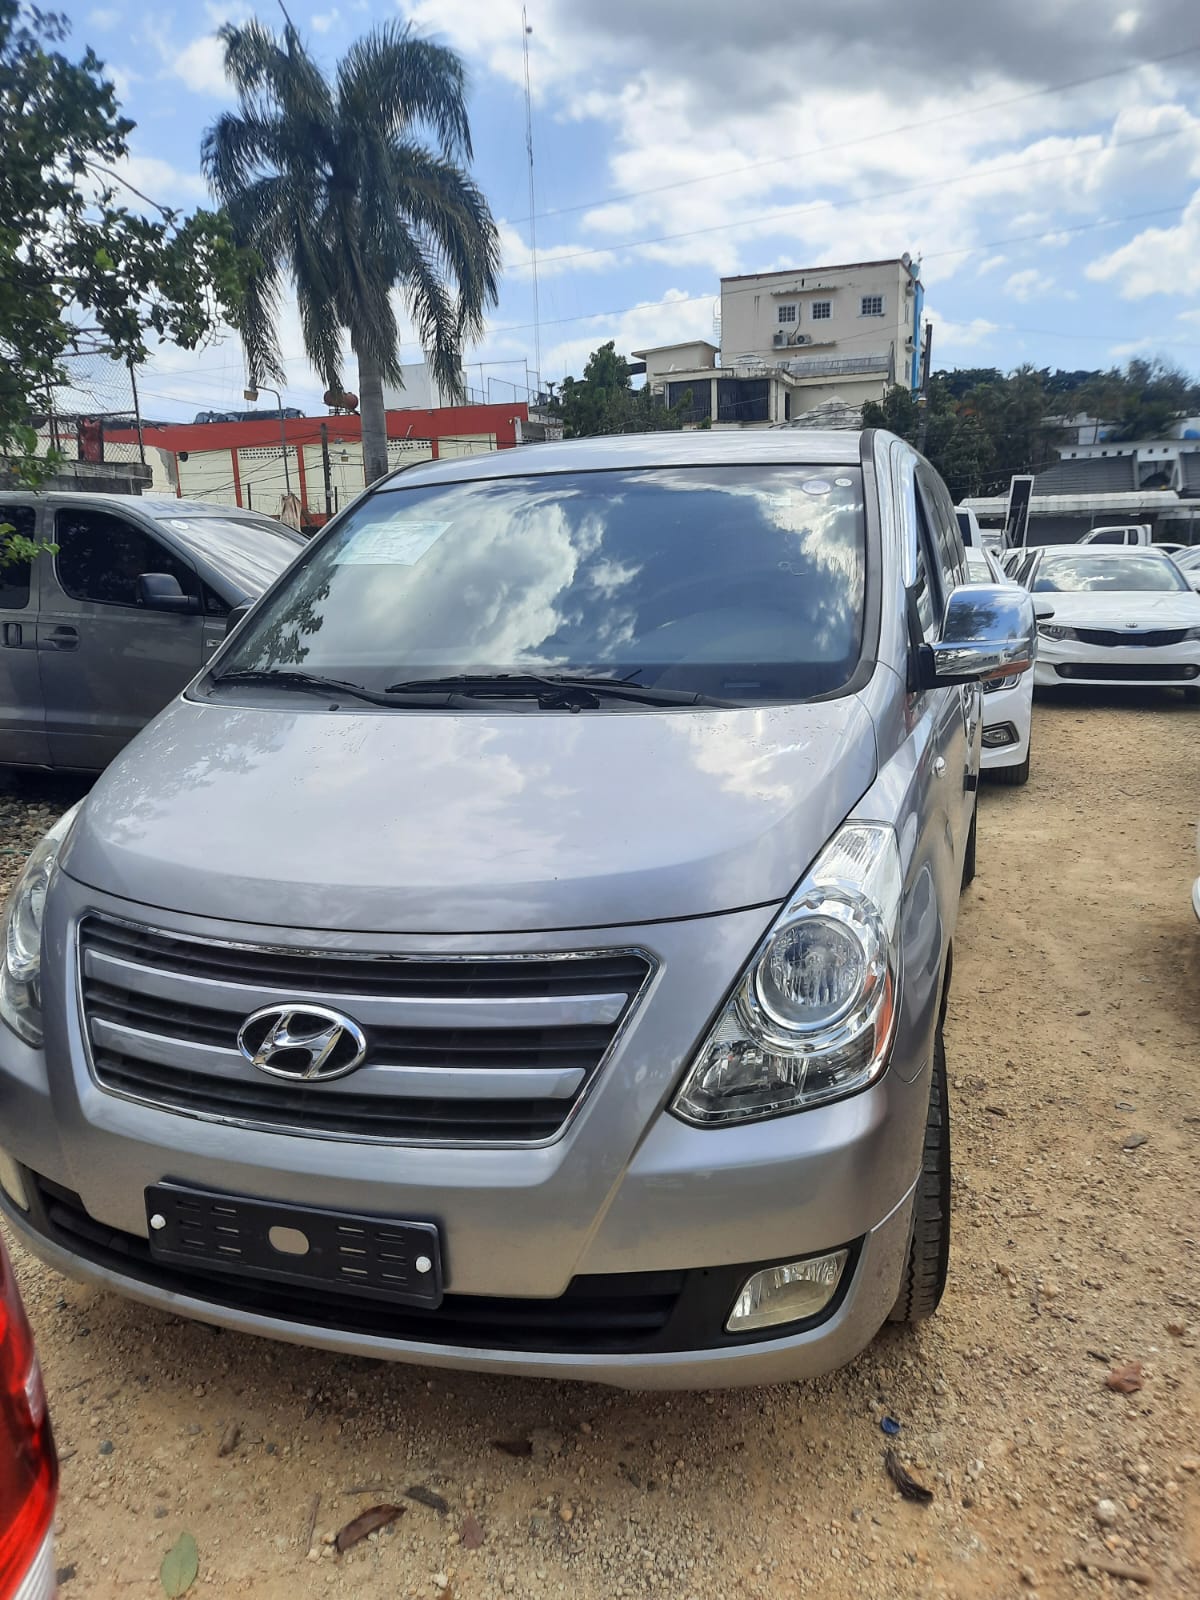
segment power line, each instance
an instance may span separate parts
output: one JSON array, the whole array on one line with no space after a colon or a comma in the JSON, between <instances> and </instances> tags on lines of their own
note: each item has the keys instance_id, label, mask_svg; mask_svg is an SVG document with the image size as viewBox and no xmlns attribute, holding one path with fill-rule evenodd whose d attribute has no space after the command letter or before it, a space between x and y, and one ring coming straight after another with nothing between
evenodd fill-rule
<instances>
[{"instance_id":1,"label":"power line","mask_svg":"<svg viewBox=\"0 0 1200 1600\"><path fill-rule=\"evenodd\" d=\"M666 235L620 241L552 256L555 264L632 249L767 223L780 222L811 213L842 210L904 195L949 187L1035 167L1063 163L1067 158L1060 154L998 166L970 169L959 174L840 200L823 200L783 211L775 211ZM1112 142L1102 147L1098 154L1180 137L1194 130L1176 128ZM528 260L511 264L514 270L529 267Z\"/></svg>"},{"instance_id":2,"label":"power line","mask_svg":"<svg viewBox=\"0 0 1200 1600\"><path fill-rule=\"evenodd\" d=\"M784 155L741 164L714 172L636 190L626 191L603 198L539 212L530 211L539 220L578 212L708 182L775 165L804 160L878 141L899 134L926 129L968 116L975 119L989 112L1118 77L1146 66L1160 65L1200 52L1200 43L1086 77L1069 80L980 105L969 105L953 111L861 135L847 140L824 144ZM528 216L507 219L515 224L528 221Z\"/></svg>"}]
</instances>

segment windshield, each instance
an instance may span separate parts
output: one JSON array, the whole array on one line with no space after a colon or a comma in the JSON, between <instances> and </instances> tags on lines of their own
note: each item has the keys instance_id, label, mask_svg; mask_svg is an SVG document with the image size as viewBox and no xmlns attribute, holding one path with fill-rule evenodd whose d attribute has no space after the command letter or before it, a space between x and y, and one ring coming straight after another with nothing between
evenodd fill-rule
<instances>
[{"instance_id":1,"label":"windshield","mask_svg":"<svg viewBox=\"0 0 1200 1600\"><path fill-rule=\"evenodd\" d=\"M198 518L165 518L163 524L186 548L213 564L240 594L255 597L264 591L305 546L299 536L289 530L252 522L212 517Z\"/></svg>"},{"instance_id":2,"label":"windshield","mask_svg":"<svg viewBox=\"0 0 1200 1600\"><path fill-rule=\"evenodd\" d=\"M485 480L379 492L360 503L334 533L310 548L268 610L250 620L222 665L222 673L298 669L378 691L395 683L462 674L593 673L744 703L803 699L842 688L860 655L866 577L862 476L857 468L791 466L630 469Z\"/></svg>"},{"instance_id":3,"label":"windshield","mask_svg":"<svg viewBox=\"0 0 1200 1600\"><path fill-rule=\"evenodd\" d=\"M1200 568L1200 547L1193 549L1188 549L1178 554L1175 558L1178 566L1189 571Z\"/></svg>"},{"instance_id":4,"label":"windshield","mask_svg":"<svg viewBox=\"0 0 1200 1600\"><path fill-rule=\"evenodd\" d=\"M1034 592L1170 592L1185 591L1187 587L1179 571L1169 557L1149 553L1131 554L1120 556L1098 556L1067 554L1042 557L1034 585Z\"/></svg>"}]
</instances>

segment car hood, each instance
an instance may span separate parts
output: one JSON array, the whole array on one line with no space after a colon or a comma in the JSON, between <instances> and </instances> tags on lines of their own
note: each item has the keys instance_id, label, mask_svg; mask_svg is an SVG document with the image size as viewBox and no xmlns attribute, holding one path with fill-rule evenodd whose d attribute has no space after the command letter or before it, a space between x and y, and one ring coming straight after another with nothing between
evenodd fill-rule
<instances>
[{"instance_id":1,"label":"car hood","mask_svg":"<svg viewBox=\"0 0 1200 1600\"><path fill-rule=\"evenodd\" d=\"M1143 627L1200 626L1200 602L1196 594L1182 591L1161 593L1123 591L1106 593L1037 593L1034 603L1051 605L1054 611L1053 624L1088 625L1122 628L1130 624Z\"/></svg>"},{"instance_id":2,"label":"car hood","mask_svg":"<svg viewBox=\"0 0 1200 1600\"><path fill-rule=\"evenodd\" d=\"M99 781L81 812L61 864L84 885L145 904L210 917L299 928L424 933L512 932L613 925L705 915L782 899L873 780L877 766L874 727L862 703L849 696L814 704L724 711L357 713L239 707L178 700L133 741Z\"/></svg>"}]
</instances>

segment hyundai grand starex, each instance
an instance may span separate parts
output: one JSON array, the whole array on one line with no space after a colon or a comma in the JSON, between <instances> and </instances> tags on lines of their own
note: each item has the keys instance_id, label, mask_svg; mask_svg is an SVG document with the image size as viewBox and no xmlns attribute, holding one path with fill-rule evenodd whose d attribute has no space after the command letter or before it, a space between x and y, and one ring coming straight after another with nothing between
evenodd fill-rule
<instances>
[{"instance_id":1,"label":"hyundai grand starex","mask_svg":"<svg viewBox=\"0 0 1200 1600\"><path fill-rule=\"evenodd\" d=\"M238 624L201 675L138 737L34 851L8 905L0 986L0 1185L4 1215L22 1243L64 1272L172 1312L305 1344L435 1365L663 1388L775 1381L820 1373L854 1357L888 1318L905 1323L933 1312L947 1276L950 1151L942 1038L960 886L973 875L982 682L1027 671L1035 651L1030 599L1019 589L970 584L949 493L914 450L890 435L763 430L604 438L426 465L383 480L316 538Z\"/></svg>"}]
</instances>

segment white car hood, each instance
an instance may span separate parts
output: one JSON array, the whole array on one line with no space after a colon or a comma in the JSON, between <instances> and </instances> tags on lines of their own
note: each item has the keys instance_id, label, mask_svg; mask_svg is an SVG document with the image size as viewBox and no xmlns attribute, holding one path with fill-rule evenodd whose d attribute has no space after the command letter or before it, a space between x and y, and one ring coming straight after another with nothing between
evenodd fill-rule
<instances>
[{"instance_id":1,"label":"white car hood","mask_svg":"<svg viewBox=\"0 0 1200 1600\"><path fill-rule=\"evenodd\" d=\"M1155 628L1191 626L1200 627L1200 595L1194 592L1160 592L1120 591L1071 593L1039 592L1035 597L1035 603L1052 605L1054 612L1053 623L1057 625L1092 625L1107 628L1129 626Z\"/></svg>"}]
</instances>

